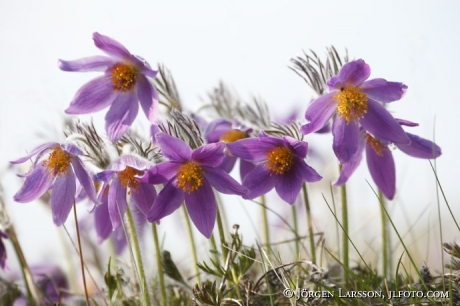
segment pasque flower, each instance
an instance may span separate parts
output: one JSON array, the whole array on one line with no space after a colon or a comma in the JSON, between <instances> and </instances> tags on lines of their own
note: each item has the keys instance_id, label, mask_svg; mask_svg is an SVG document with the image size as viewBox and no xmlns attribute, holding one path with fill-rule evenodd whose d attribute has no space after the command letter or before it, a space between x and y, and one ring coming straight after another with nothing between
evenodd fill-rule
<instances>
[{"instance_id":1,"label":"pasque flower","mask_svg":"<svg viewBox=\"0 0 460 306\"><path fill-rule=\"evenodd\" d=\"M225 119L217 119L208 124L205 130L206 140L210 143L215 143L221 141L225 143L231 143L241 139L250 137L252 129L244 126L235 119L233 123ZM226 148L224 151L225 155L223 161L218 167L228 173L232 170L238 157L232 155ZM240 176L242 180L246 175L249 172L254 168L254 164L250 162L240 159Z\"/></svg>"},{"instance_id":2,"label":"pasque flower","mask_svg":"<svg viewBox=\"0 0 460 306\"><path fill-rule=\"evenodd\" d=\"M327 83L330 92L313 101L306 111L305 118L311 122L301 126L301 133L308 134L319 130L335 115L332 128L333 138L333 149L340 162L344 164L348 162L358 149L360 133L360 126L379 139L398 144L410 144L410 139L393 117L379 102L386 103L401 99L407 90L407 86L402 83L392 82L379 78L366 81L370 75L370 67L361 58L347 63L341 68L337 76L332 77Z\"/></svg>"},{"instance_id":3,"label":"pasque flower","mask_svg":"<svg viewBox=\"0 0 460 306\"><path fill-rule=\"evenodd\" d=\"M184 201L189 215L196 227L205 237L210 238L216 220L216 202L212 187L221 193L241 195L247 193L247 189L243 187L225 172L217 167L221 164L224 157L224 143L220 142L204 145L193 150L183 141L163 132L156 134L156 140L161 149L163 155L170 160L156 165L149 170L141 180L153 184L165 184L154 203L148 214L148 221L153 222L158 221L162 218L169 215L179 208Z\"/></svg>"},{"instance_id":4,"label":"pasque flower","mask_svg":"<svg viewBox=\"0 0 460 306\"><path fill-rule=\"evenodd\" d=\"M128 130L137 115L139 106L138 101L150 122L155 123L158 109L158 98L155 89L147 77L155 78L157 71L152 70L146 61L132 54L120 43L108 37L95 32L93 38L95 45L110 56L94 56L72 61L59 60L58 65L61 70L82 72L91 71L103 71L104 75L96 78L82 86L76 94L65 112L69 114L87 114L101 110L111 105L105 117L106 123L106 131L111 140L116 141Z\"/></svg>"},{"instance_id":5,"label":"pasque flower","mask_svg":"<svg viewBox=\"0 0 460 306\"><path fill-rule=\"evenodd\" d=\"M341 173L338 180L334 185L339 186L343 185L354 172L359 165L362 159L362 154L365 149L366 157L368 167L372 178L377 186L382 192L387 199L393 199L396 191L396 186L395 165L392 153L389 147L390 142L380 140L361 129L359 141L359 147L357 151L352 157L349 162L343 165ZM411 141L410 144L395 144L398 149L412 157L427 159L438 158L441 154L441 148L432 142L428 140L412 134L406 133L408 137ZM419 125L408 121L396 119L401 125L412 126Z\"/></svg>"},{"instance_id":6,"label":"pasque flower","mask_svg":"<svg viewBox=\"0 0 460 306\"><path fill-rule=\"evenodd\" d=\"M20 190L14 196L14 200L18 202L24 203L32 201L38 198L48 190L52 188L51 199L50 199L52 214L54 223L58 226L65 222L75 200L77 187L76 188L77 180L81 184L90 199L95 203L97 203L95 188L91 177L85 169L82 162L78 156L83 154L79 148L70 142L60 144L52 142L40 146L31 151L28 155L10 163L17 164L22 163L35 156L35 160L31 171L24 175L25 179L24 183ZM42 158L49 152L47 159Z\"/></svg>"},{"instance_id":7,"label":"pasque flower","mask_svg":"<svg viewBox=\"0 0 460 306\"><path fill-rule=\"evenodd\" d=\"M96 210L96 228L100 241L106 238L107 228L111 228L114 230L121 226L122 218L128 206L127 195L130 195L130 199L146 217L157 195L154 186L139 181L137 178L143 176L146 170L152 166L149 162L132 155L123 155L119 160L112 164L109 169L101 172L97 176L103 183L99 197L101 201L102 205L108 205L109 219L103 208Z\"/></svg>"},{"instance_id":8,"label":"pasque flower","mask_svg":"<svg viewBox=\"0 0 460 306\"><path fill-rule=\"evenodd\" d=\"M306 164L305 159L307 154L308 146L306 142L300 141L288 136L281 138L270 136L261 131L258 138L249 138L240 140L232 143L228 143L227 147L232 154L250 162L259 163L255 168L244 177L243 186L249 189L249 193L243 196L245 199L252 199L262 195L275 188L279 196L289 204L293 204L301 189L303 182L315 182L321 180L322 177L312 168Z\"/></svg>"}]
</instances>

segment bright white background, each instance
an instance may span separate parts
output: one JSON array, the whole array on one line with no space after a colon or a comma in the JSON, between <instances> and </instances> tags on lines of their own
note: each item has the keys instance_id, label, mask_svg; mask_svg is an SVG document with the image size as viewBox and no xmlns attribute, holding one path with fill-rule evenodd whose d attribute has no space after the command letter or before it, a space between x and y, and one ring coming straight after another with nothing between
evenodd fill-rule
<instances>
[{"instance_id":1,"label":"bright white background","mask_svg":"<svg viewBox=\"0 0 460 306\"><path fill-rule=\"evenodd\" d=\"M62 140L61 125L64 111L78 88L97 74L61 72L57 67L58 58L70 60L103 53L94 46L91 38L94 31L113 37L125 45L131 52L147 59L152 66L162 62L172 71L183 99L190 110L196 109L212 88L222 79L247 100L253 95L262 97L268 102L273 114L287 114L295 108L299 110L301 120L308 103L314 94L298 76L288 69L289 59L311 49L323 56L326 46L334 45L341 53L347 47L351 58L362 58L371 66L372 76L406 83L409 89L404 99L388 106L395 116L420 123L420 127L410 129L412 133L432 139L434 134L444 154L437 162L438 172L445 192L456 215L460 221L460 190L458 182L460 142L458 138L458 83L460 79L460 41L458 37L460 6L458 1L201 1L74 1L12 1L0 0L0 179L4 189L4 199L28 259L34 264L52 260L59 261L63 255L56 229L48 212L40 203L18 204L11 199L21 183L7 162L19 157L45 141ZM394 219L402 232L421 214L417 229L407 239L410 244L417 239L429 240L430 247L420 243L420 264L424 261L439 270L439 237L437 233L436 189L432 171L427 161L411 159L400 152L395 152L398 192L392 205ZM379 207L365 180L372 181L364 163L349 182L351 233L364 249L372 248L379 254ZM313 211L317 230L335 233L335 226L321 196L323 191L330 200L329 183L337 177L330 136L307 137L311 147L320 152L324 162L311 158L311 163L326 179L311 190ZM254 225L259 223L257 206L230 196L224 207L230 212L230 224L239 223L248 245L258 235L240 208L244 204ZM172 256L187 262L188 242L181 230L182 222L178 212L161 223L161 235L166 234L165 248L175 249L180 234L182 252ZM441 199L445 242L460 238ZM287 204L278 201L271 206L289 216ZM142 129L148 124L140 111L135 128ZM8 246L11 270L16 266L13 250ZM105 110L93 116L101 128ZM375 252L365 253L375 262ZM274 226L272 230L275 239L279 228ZM333 238L327 242L335 249ZM86 115L81 118L88 121L92 116ZM207 244L203 243L202 250L207 250Z\"/></svg>"}]
</instances>

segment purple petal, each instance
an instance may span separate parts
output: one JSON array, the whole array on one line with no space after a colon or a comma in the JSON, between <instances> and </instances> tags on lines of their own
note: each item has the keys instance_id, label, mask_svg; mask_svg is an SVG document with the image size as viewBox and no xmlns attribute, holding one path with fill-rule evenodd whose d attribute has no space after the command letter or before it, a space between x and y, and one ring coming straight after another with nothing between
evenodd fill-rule
<instances>
[{"instance_id":1,"label":"purple petal","mask_svg":"<svg viewBox=\"0 0 460 306\"><path fill-rule=\"evenodd\" d=\"M110 169L119 172L125 170L127 166L128 166L137 170L143 171L152 167L152 164L148 161L140 157L134 155L128 154L122 156L115 162L110 166Z\"/></svg>"},{"instance_id":2,"label":"purple petal","mask_svg":"<svg viewBox=\"0 0 460 306\"><path fill-rule=\"evenodd\" d=\"M171 136L163 132L156 134L156 139L162 151L163 155L173 161L181 161L179 162L190 161L192 153L192 149L183 141L177 138Z\"/></svg>"},{"instance_id":3,"label":"purple petal","mask_svg":"<svg viewBox=\"0 0 460 306\"><path fill-rule=\"evenodd\" d=\"M382 105L375 101L368 99L368 108L367 112L364 117L360 119L360 123L364 128L376 138L380 140L385 140L397 144L409 144L410 140L400 125L386 109Z\"/></svg>"},{"instance_id":4,"label":"purple petal","mask_svg":"<svg viewBox=\"0 0 460 306\"><path fill-rule=\"evenodd\" d=\"M105 71L109 67L115 64L117 61L112 58L104 56L91 56L93 57L88 57L72 61L58 60L58 66L61 70L66 71L82 72L95 71Z\"/></svg>"},{"instance_id":5,"label":"purple petal","mask_svg":"<svg viewBox=\"0 0 460 306\"><path fill-rule=\"evenodd\" d=\"M59 144L55 142L49 142L51 143L46 143L35 148L27 155L18 159L14 161L10 161L10 163L15 164L19 164L24 162L28 160L33 156L39 154L40 154L46 150L55 147L57 147Z\"/></svg>"},{"instance_id":6,"label":"purple petal","mask_svg":"<svg viewBox=\"0 0 460 306\"><path fill-rule=\"evenodd\" d=\"M123 94L119 94L118 98L115 100L107 113L105 117L106 123L106 131L109 137L113 141L118 141L125 133L129 128L136 117L138 112L138 107L139 107L136 96L130 93L125 93Z\"/></svg>"},{"instance_id":7,"label":"purple petal","mask_svg":"<svg viewBox=\"0 0 460 306\"><path fill-rule=\"evenodd\" d=\"M295 201L302 187L302 180L297 177L294 170L292 170L283 174L278 182L275 187L276 191L281 198L288 203L292 205Z\"/></svg>"},{"instance_id":8,"label":"purple petal","mask_svg":"<svg viewBox=\"0 0 460 306\"><path fill-rule=\"evenodd\" d=\"M324 127L336 111L337 105L333 98L337 92L331 92L320 97L313 101L308 107L305 114L305 118L310 122L301 126L300 131L305 135L319 130Z\"/></svg>"},{"instance_id":9,"label":"purple petal","mask_svg":"<svg viewBox=\"0 0 460 306\"><path fill-rule=\"evenodd\" d=\"M237 157L232 155L224 154L224 158L222 162L218 167L220 169L228 173L230 173L233 169L237 159Z\"/></svg>"},{"instance_id":10,"label":"purple petal","mask_svg":"<svg viewBox=\"0 0 460 306\"><path fill-rule=\"evenodd\" d=\"M90 200L94 202L93 203L97 205L98 203L96 196L96 193L94 183L91 177L88 173L84 168L80 159L78 158L72 158L71 162L76 176L78 180L83 187Z\"/></svg>"},{"instance_id":11,"label":"purple petal","mask_svg":"<svg viewBox=\"0 0 460 306\"><path fill-rule=\"evenodd\" d=\"M258 136L261 142L269 144L273 145L271 146L273 147L277 147L286 146L286 140L283 138L276 137L267 135L264 130L263 132L263 130L259 132Z\"/></svg>"},{"instance_id":12,"label":"purple petal","mask_svg":"<svg viewBox=\"0 0 460 306\"><path fill-rule=\"evenodd\" d=\"M122 223L122 217L125 213L127 207L126 196L126 188L123 188L118 179L118 176L115 176L110 184L108 197L109 213L112 224L114 230L119 227Z\"/></svg>"},{"instance_id":13,"label":"purple petal","mask_svg":"<svg viewBox=\"0 0 460 306\"><path fill-rule=\"evenodd\" d=\"M368 167L371 175L376 185L380 189L387 199L392 200L395 194L395 166L393 157L391 151L387 149L382 151L382 156L378 155L370 145L366 145L366 155Z\"/></svg>"},{"instance_id":14,"label":"purple petal","mask_svg":"<svg viewBox=\"0 0 460 306\"><path fill-rule=\"evenodd\" d=\"M116 172L117 171L110 170L106 170L101 172L100 172L96 175L97 179L98 179L104 182L109 182L110 180Z\"/></svg>"},{"instance_id":15,"label":"purple petal","mask_svg":"<svg viewBox=\"0 0 460 306\"><path fill-rule=\"evenodd\" d=\"M409 155L414 157L428 159L438 158L441 154L441 148L435 144L431 141L409 133L406 133L412 142L408 145L397 144L397 146L400 150Z\"/></svg>"},{"instance_id":16,"label":"purple petal","mask_svg":"<svg viewBox=\"0 0 460 306\"><path fill-rule=\"evenodd\" d=\"M359 128L358 124L351 122L347 123L346 119L342 119L337 116L333 122L332 131L334 137L333 140L333 148L334 152L341 164L344 164L348 162L356 152L358 148L358 144L360 135Z\"/></svg>"},{"instance_id":17,"label":"purple petal","mask_svg":"<svg viewBox=\"0 0 460 306\"><path fill-rule=\"evenodd\" d=\"M364 138L360 138L359 145L358 149L351 159L347 163L342 166L342 170L338 179L333 185L336 186L340 186L344 185L354 172L361 162L364 148L365 148L365 142Z\"/></svg>"},{"instance_id":18,"label":"purple petal","mask_svg":"<svg viewBox=\"0 0 460 306\"><path fill-rule=\"evenodd\" d=\"M152 167L145 173L143 177L138 179L141 182L153 184L161 184L165 183L169 181L176 175L179 170L183 165L182 163L172 162L163 162Z\"/></svg>"},{"instance_id":19,"label":"purple petal","mask_svg":"<svg viewBox=\"0 0 460 306\"><path fill-rule=\"evenodd\" d=\"M242 197L245 199L253 199L257 197L265 194L275 187L279 180L281 176L274 173L267 168L262 164L256 166L251 172L246 175L243 181L243 186L249 190L249 193Z\"/></svg>"},{"instance_id":20,"label":"purple petal","mask_svg":"<svg viewBox=\"0 0 460 306\"><path fill-rule=\"evenodd\" d=\"M210 143L219 142L222 135L231 130L232 128L232 123L225 119L216 119L207 125L205 129L204 134L209 144Z\"/></svg>"},{"instance_id":21,"label":"purple petal","mask_svg":"<svg viewBox=\"0 0 460 306\"><path fill-rule=\"evenodd\" d=\"M77 146L72 143L68 142L67 142L60 144L61 149L73 156L75 156L82 155L83 153Z\"/></svg>"},{"instance_id":22,"label":"purple petal","mask_svg":"<svg viewBox=\"0 0 460 306\"><path fill-rule=\"evenodd\" d=\"M340 70L337 76L332 77L327 83L330 88L341 89L339 88L349 86L353 87L357 87L362 83L369 77L371 73L369 65L365 63L363 59L357 59L359 60L352 61L345 64Z\"/></svg>"},{"instance_id":23,"label":"purple petal","mask_svg":"<svg viewBox=\"0 0 460 306\"><path fill-rule=\"evenodd\" d=\"M140 102L142 108L146 116L151 123L155 123L157 119L158 111L158 97L157 93L155 89L147 78L139 73L136 87L137 91L138 98Z\"/></svg>"},{"instance_id":24,"label":"purple petal","mask_svg":"<svg viewBox=\"0 0 460 306\"><path fill-rule=\"evenodd\" d=\"M169 215L179 208L184 201L185 198L183 190L177 187L177 180L173 179L165 185L165 187L161 190L156 199L148 214L147 218L149 222L154 222L158 221L164 217Z\"/></svg>"},{"instance_id":25,"label":"purple petal","mask_svg":"<svg viewBox=\"0 0 460 306\"><path fill-rule=\"evenodd\" d=\"M260 141L260 139L256 138L247 138L236 141L232 143L227 143L226 145L227 149L231 152L232 155L237 156L245 160L253 162L258 162L263 161L267 159L267 154L276 147L272 144Z\"/></svg>"},{"instance_id":26,"label":"purple petal","mask_svg":"<svg viewBox=\"0 0 460 306\"><path fill-rule=\"evenodd\" d=\"M141 71L142 74L152 78L155 78L158 73L158 71L150 69L149 67L145 66L145 63Z\"/></svg>"},{"instance_id":27,"label":"purple petal","mask_svg":"<svg viewBox=\"0 0 460 306\"><path fill-rule=\"evenodd\" d=\"M294 159L294 165L293 165L295 173L296 176L303 181L310 182L316 182L321 180L322 178L313 168L306 164L304 160L297 157L297 158Z\"/></svg>"},{"instance_id":28,"label":"purple petal","mask_svg":"<svg viewBox=\"0 0 460 306\"><path fill-rule=\"evenodd\" d=\"M400 119L396 118L394 119L401 125L412 127L419 126L419 124L417 123L412 122L404 119Z\"/></svg>"},{"instance_id":29,"label":"purple petal","mask_svg":"<svg viewBox=\"0 0 460 306\"><path fill-rule=\"evenodd\" d=\"M122 60L130 59L133 57L130 53L125 47L115 40L107 36L94 32L93 35L93 39L96 46L97 47L102 50L106 53L119 59L124 59Z\"/></svg>"},{"instance_id":30,"label":"purple petal","mask_svg":"<svg viewBox=\"0 0 460 306\"><path fill-rule=\"evenodd\" d=\"M206 180L200 188L189 194L185 192L185 202L189 216L196 227L205 237L209 239L211 237L215 222L216 216L216 212L217 208L213 191L211 187Z\"/></svg>"},{"instance_id":31,"label":"purple petal","mask_svg":"<svg viewBox=\"0 0 460 306\"><path fill-rule=\"evenodd\" d=\"M45 193L50 187L54 179L54 176L52 176L47 172L48 168L40 165L37 165L25 179L24 183L21 188L14 196L14 200L17 202L24 203L29 202L36 199Z\"/></svg>"},{"instance_id":32,"label":"purple petal","mask_svg":"<svg viewBox=\"0 0 460 306\"><path fill-rule=\"evenodd\" d=\"M240 159L240 177L241 181L243 181L247 174L253 170L256 166L254 163L246 161L247 160Z\"/></svg>"},{"instance_id":33,"label":"purple petal","mask_svg":"<svg viewBox=\"0 0 460 306\"><path fill-rule=\"evenodd\" d=\"M50 201L53 220L56 226L62 225L66 220L72 208L75 199L76 185L75 176L71 168L69 168L66 173L61 176L63 177L57 177L55 182L53 188Z\"/></svg>"},{"instance_id":34,"label":"purple petal","mask_svg":"<svg viewBox=\"0 0 460 306\"><path fill-rule=\"evenodd\" d=\"M224 151L225 145L222 141L217 143L213 143L201 146L196 149L192 151L191 159L198 164L208 166L217 166L221 164L224 158Z\"/></svg>"},{"instance_id":35,"label":"purple petal","mask_svg":"<svg viewBox=\"0 0 460 306\"><path fill-rule=\"evenodd\" d=\"M146 216L151 208L157 196L157 193L153 185L141 183L135 189L131 188L131 197L133 201L136 205L139 210Z\"/></svg>"},{"instance_id":36,"label":"purple petal","mask_svg":"<svg viewBox=\"0 0 460 306\"><path fill-rule=\"evenodd\" d=\"M105 75L91 80L80 88L71 102L69 106L65 111L68 114L86 114L98 111L103 109L112 104L119 94L113 90L112 80L111 82L110 76Z\"/></svg>"},{"instance_id":37,"label":"purple petal","mask_svg":"<svg viewBox=\"0 0 460 306\"><path fill-rule=\"evenodd\" d=\"M302 158L305 158L307 154L308 148L308 143L303 141L299 141L293 138L288 136L283 136L284 140L290 145L295 152L296 155Z\"/></svg>"},{"instance_id":38,"label":"purple petal","mask_svg":"<svg viewBox=\"0 0 460 306\"><path fill-rule=\"evenodd\" d=\"M377 101L386 103L396 101L401 99L405 94L408 88L405 84L397 82L389 82L384 79L379 78L364 82L360 87L360 88L369 98Z\"/></svg>"},{"instance_id":39,"label":"purple petal","mask_svg":"<svg viewBox=\"0 0 460 306\"><path fill-rule=\"evenodd\" d=\"M108 191L103 190L101 200L102 203L95 208L95 226L99 244L109 237L112 232L112 225L109 213L108 206Z\"/></svg>"},{"instance_id":40,"label":"purple petal","mask_svg":"<svg viewBox=\"0 0 460 306\"><path fill-rule=\"evenodd\" d=\"M224 171L220 169L216 168L208 167L204 166L203 168L204 172L204 176L209 183L218 191L225 194L230 194L243 195L249 192L244 186L242 186L228 174Z\"/></svg>"}]
</instances>

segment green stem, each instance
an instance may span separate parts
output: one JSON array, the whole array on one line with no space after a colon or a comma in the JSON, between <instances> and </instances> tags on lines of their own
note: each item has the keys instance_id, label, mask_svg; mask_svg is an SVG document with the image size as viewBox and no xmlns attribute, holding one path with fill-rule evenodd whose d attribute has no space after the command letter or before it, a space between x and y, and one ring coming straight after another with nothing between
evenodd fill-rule
<instances>
[{"instance_id":1,"label":"green stem","mask_svg":"<svg viewBox=\"0 0 460 306\"><path fill-rule=\"evenodd\" d=\"M349 243L348 236L349 238L348 227L348 216L347 197L346 186L345 184L341 186L341 190L342 212L342 223L343 231L346 233L344 234L342 244L343 242L343 257L344 273L344 277L345 283L348 283L349 261ZM340 172L342 171L342 165L339 166Z\"/></svg>"},{"instance_id":2,"label":"green stem","mask_svg":"<svg viewBox=\"0 0 460 306\"><path fill-rule=\"evenodd\" d=\"M211 252L215 262L219 262L218 251L214 235L213 233L210 238Z\"/></svg>"},{"instance_id":3,"label":"green stem","mask_svg":"<svg viewBox=\"0 0 460 306\"><path fill-rule=\"evenodd\" d=\"M223 262L225 262L227 258L228 253L227 244L225 238L225 233L221 216L219 208L217 208L217 222L220 239L222 252Z\"/></svg>"},{"instance_id":4,"label":"green stem","mask_svg":"<svg viewBox=\"0 0 460 306\"><path fill-rule=\"evenodd\" d=\"M158 272L161 291L162 301L163 306L167 306L167 300L166 289L165 285L163 268L161 258L161 251L159 243L157 228L155 223L152 223L152 231L154 239L155 248L156 254L157 266Z\"/></svg>"},{"instance_id":5,"label":"green stem","mask_svg":"<svg viewBox=\"0 0 460 306\"><path fill-rule=\"evenodd\" d=\"M383 276L388 279L389 267L389 259L390 249L389 251L388 223L385 213L384 208L386 204L385 198L380 190L378 190L378 196L380 204L381 214L382 239L382 249L383 255L382 262Z\"/></svg>"},{"instance_id":6,"label":"green stem","mask_svg":"<svg viewBox=\"0 0 460 306\"><path fill-rule=\"evenodd\" d=\"M79 228L77 215L76 208L76 204L74 200L73 205L74 215L76 231L79 251L80 262L81 266L81 270L85 295L86 305L88 306L90 305L86 282L86 280L84 268L84 262L83 258L81 242Z\"/></svg>"},{"instance_id":7,"label":"green stem","mask_svg":"<svg viewBox=\"0 0 460 306\"><path fill-rule=\"evenodd\" d=\"M307 190L306 183L303 183L302 187L305 205L306 208L307 222L311 252L311 257L313 262L316 263L316 256L315 243L313 227L313 221L312 219L310 206L308 196Z\"/></svg>"},{"instance_id":8,"label":"green stem","mask_svg":"<svg viewBox=\"0 0 460 306\"><path fill-rule=\"evenodd\" d=\"M198 266L198 262L196 248L192 229L191 224L185 205L182 205L185 221L186 219L186 225L189 236L191 248L194 267L198 283L201 283L200 276L200 271Z\"/></svg>"},{"instance_id":9,"label":"green stem","mask_svg":"<svg viewBox=\"0 0 460 306\"><path fill-rule=\"evenodd\" d=\"M144 302L146 306L150 306L150 299L148 289L147 281L145 275L139 244L135 227L133 218L129 208L127 206L126 213L127 218L130 234L131 232L131 240L136 260L138 273L139 273L140 280L142 283L142 291Z\"/></svg>"},{"instance_id":10,"label":"green stem","mask_svg":"<svg viewBox=\"0 0 460 306\"><path fill-rule=\"evenodd\" d=\"M264 196L261 196L260 199L261 203L261 207L262 211L261 210L262 216L262 220L264 232L264 240L266 247L267 252L269 251L270 247L270 237L268 221L267 210L265 206L266 205Z\"/></svg>"},{"instance_id":11,"label":"green stem","mask_svg":"<svg viewBox=\"0 0 460 306\"><path fill-rule=\"evenodd\" d=\"M292 208L293 222L295 238L295 260L298 260L300 257L299 237L298 234L298 225L297 210L294 204L290 207Z\"/></svg>"}]
</instances>

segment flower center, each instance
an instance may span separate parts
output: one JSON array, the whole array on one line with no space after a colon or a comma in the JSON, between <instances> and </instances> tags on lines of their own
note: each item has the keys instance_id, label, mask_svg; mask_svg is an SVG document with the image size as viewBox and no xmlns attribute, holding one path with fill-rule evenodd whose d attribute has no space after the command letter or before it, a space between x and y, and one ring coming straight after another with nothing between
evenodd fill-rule
<instances>
[{"instance_id":1,"label":"flower center","mask_svg":"<svg viewBox=\"0 0 460 306\"><path fill-rule=\"evenodd\" d=\"M203 175L204 172L200 166L192 162L187 162L178 172L177 180L178 182L178 187L183 189L185 192L190 193L196 190L203 185L204 180Z\"/></svg>"},{"instance_id":2,"label":"flower center","mask_svg":"<svg viewBox=\"0 0 460 306\"><path fill-rule=\"evenodd\" d=\"M58 146L51 152L47 160L42 162L42 166L48 167L47 171L50 176L57 176L62 177L63 175L67 175L67 171L70 166L72 156L64 151Z\"/></svg>"},{"instance_id":3,"label":"flower center","mask_svg":"<svg viewBox=\"0 0 460 306\"><path fill-rule=\"evenodd\" d=\"M117 63L112 69L111 74L111 78L114 89L117 93L119 91L126 92L132 90L136 83L137 76L138 72L136 68L132 66L121 63Z\"/></svg>"},{"instance_id":4,"label":"flower center","mask_svg":"<svg viewBox=\"0 0 460 306\"><path fill-rule=\"evenodd\" d=\"M228 131L221 136L220 139L220 140L225 142L227 143L231 143L236 141L242 139L249 137L248 132L244 132L239 130L234 129L229 131Z\"/></svg>"},{"instance_id":5,"label":"flower center","mask_svg":"<svg viewBox=\"0 0 460 306\"><path fill-rule=\"evenodd\" d=\"M121 171L118 175L118 179L123 188L128 188L128 187L132 190L136 190L136 189L140 184L140 182L134 176L142 174L142 172L128 166L126 166L125 170Z\"/></svg>"},{"instance_id":6,"label":"flower center","mask_svg":"<svg viewBox=\"0 0 460 306\"><path fill-rule=\"evenodd\" d=\"M366 94L359 89L355 87L341 87L340 92L335 95L334 98L337 103L337 109L338 115L341 119L345 119L347 121L347 125L351 121L356 123L358 119L361 119L367 112L367 105L368 100Z\"/></svg>"},{"instance_id":7,"label":"flower center","mask_svg":"<svg viewBox=\"0 0 460 306\"><path fill-rule=\"evenodd\" d=\"M371 146L374 151L375 151L377 155L382 156L383 156L383 151L388 149L387 146L382 145L379 141L369 134L366 134L366 143Z\"/></svg>"},{"instance_id":8,"label":"flower center","mask_svg":"<svg viewBox=\"0 0 460 306\"><path fill-rule=\"evenodd\" d=\"M278 174L282 174L290 170L293 164L293 159L292 152L286 147L276 147L267 154L267 160L266 164L269 169L274 173Z\"/></svg>"}]
</instances>

